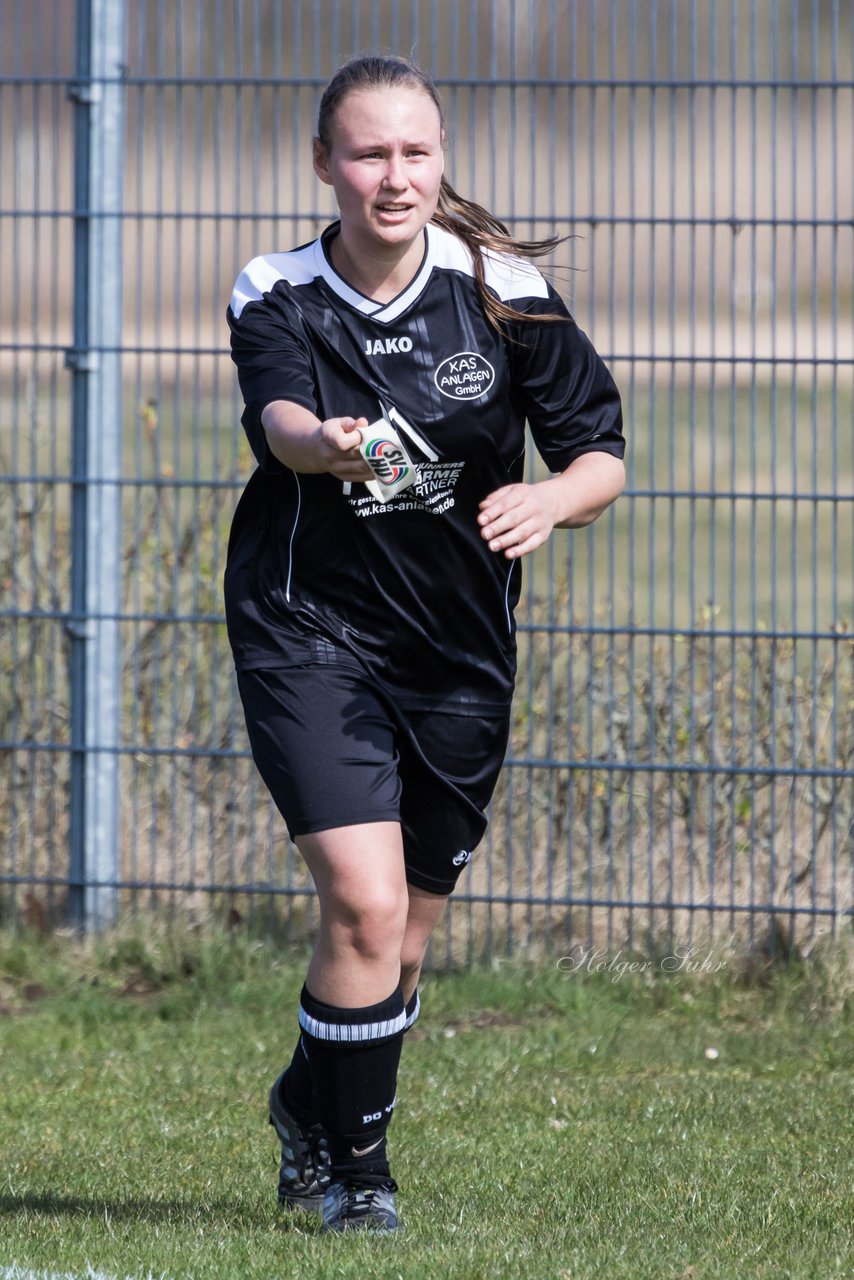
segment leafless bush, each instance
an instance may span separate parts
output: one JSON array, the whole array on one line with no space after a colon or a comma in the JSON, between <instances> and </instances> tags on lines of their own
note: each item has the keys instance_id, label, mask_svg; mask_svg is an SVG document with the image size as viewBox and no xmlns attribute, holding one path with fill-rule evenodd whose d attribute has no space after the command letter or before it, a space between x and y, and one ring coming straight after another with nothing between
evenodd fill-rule
<instances>
[{"instance_id":1,"label":"leafless bush","mask_svg":"<svg viewBox=\"0 0 854 1280\"><path fill-rule=\"evenodd\" d=\"M767 635L716 633L710 615L685 635L635 634L588 626L558 630L543 625L567 604L552 593L529 604L520 636L520 678L509 758L493 803L489 835L463 881L442 946L455 955L492 945L546 946L578 940L618 943L720 932L746 936L779 923L794 945L831 930L851 908L854 645L850 636L805 642ZM124 548L123 705L121 897L127 905L171 904L198 917L220 910L241 915L265 900L271 921L305 923L310 882L248 759L220 606L221 558L231 506L228 490L197 490L182 507L178 490L154 486ZM6 886L7 909L62 916L68 863L70 707L69 648L63 622L69 573L69 523L49 487L31 485L4 496L0 577L16 611L0 641L0 734L7 743L8 784L0 793L0 820L7 837L0 873L29 883Z\"/></svg>"}]
</instances>

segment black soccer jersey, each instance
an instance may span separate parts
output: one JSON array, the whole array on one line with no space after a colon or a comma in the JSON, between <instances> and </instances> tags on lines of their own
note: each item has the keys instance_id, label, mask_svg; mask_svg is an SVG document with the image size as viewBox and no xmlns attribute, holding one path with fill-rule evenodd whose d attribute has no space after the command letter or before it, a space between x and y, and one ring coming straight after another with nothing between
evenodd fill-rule
<instances>
[{"instance_id":1,"label":"black soccer jersey","mask_svg":"<svg viewBox=\"0 0 854 1280\"><path fill-rule=\"evenodd\" d=\"M490 551L477 525L478 503L495 489L523 479L526 418L543 461L556 473L590 450L623 456L620 402L614 380L551 286L528 260L484 253L487 284L501 300L522 312L565 315L563 323L509 323L503 336L488 322L476 290L470 253L459 239L433 224L426 228L424 258L411 284L389 303L379 303L354 290L332 267L329 246L339 224L332 224L319 239L297 250L255 258L239 276L228 311L234 357L246 406L242 421L259 464L240 500L232 528L225 582L228 629L238 669L287 665L311 639L313 654L345 645L402 706L481 711L506 706L512 694L515 666L514 608L520 595L521 562ZM339 416L389 418L418 469L417 482L382 504L361 484L346 485L329 474L298 474L280 463L269 450L260 418L265 405L277 399L297 402L324 420Z\"/></svg>"}]
</instances>

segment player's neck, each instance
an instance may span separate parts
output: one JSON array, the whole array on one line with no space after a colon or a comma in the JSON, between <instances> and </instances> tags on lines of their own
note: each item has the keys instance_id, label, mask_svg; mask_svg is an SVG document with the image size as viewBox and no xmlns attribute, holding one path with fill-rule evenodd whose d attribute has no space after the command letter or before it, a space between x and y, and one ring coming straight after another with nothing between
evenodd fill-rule
<instances>
[{"instance_id":1,"label":"player's neck","mask_svg":"<svg viewBox=\"0 0 854 1280\"><path fill-rule=\"evenodd\" d=\"M348 244L345 234L341 232L331 240L329 251L333 265L338 274L359 292L380 303L388 303L405 289L419 271L424 255L424 235L421 231L409 245L380 247Z\"/></svg>"}]
</instances>

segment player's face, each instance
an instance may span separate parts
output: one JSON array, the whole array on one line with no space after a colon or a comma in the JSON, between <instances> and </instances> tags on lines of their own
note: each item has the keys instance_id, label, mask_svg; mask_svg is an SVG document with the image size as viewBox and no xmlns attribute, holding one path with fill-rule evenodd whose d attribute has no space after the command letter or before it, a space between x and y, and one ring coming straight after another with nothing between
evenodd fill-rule
<instances>
[{"instance_id":1,"label":"player's face","mask_svg":"<svg viewBox=\"0 0 854 1280\"><path fill-rule=\"evenodd\" d=\"M416 88L388 88L350 93L339 106L333 121L331 145L328 151L315 141L314 166L319 178L334 188L344 230L354 237L404 249L411 244L436 211L444 163L441 122L437 108L427 93Z\"/></svg>"}]
</instances>

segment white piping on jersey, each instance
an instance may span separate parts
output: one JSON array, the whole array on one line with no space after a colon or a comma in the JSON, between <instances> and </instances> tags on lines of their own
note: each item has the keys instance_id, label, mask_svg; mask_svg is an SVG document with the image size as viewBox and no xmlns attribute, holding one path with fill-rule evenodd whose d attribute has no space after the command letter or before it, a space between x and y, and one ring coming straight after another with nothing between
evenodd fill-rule
<instances>
[{"instance_id":1,"label":"white piping on jersey","mask_svg":"<svg viewBox=\"0 0 854 1280\"><path fill-rule=\"evenodd\" d=\"M280 280L296 286L310 284L320 276L336 295L367 317L384 324L394 321L420 296L426 286L434 268L457 271L474 278L474 270L471 255L462 241L443 228L430 224L426 227L427 247L421 266L407 288L388 304L379 303L354 290L334 269L327 260L320 238L296 250L255 257L240 273L232 293L231 310L237 320L248 303L262 300ZM548 287L543 276L530 260L483 250L486 284L505 302L525 298L548 298Z\"/></svg>"},{"instance_id":2,"label":"white piping on jersey","mask_svg":"<svg viewBox=\"0 0 854 1280\"><path fill-rule=\"evenodd\" d=\"M513 570L520 561L514 559L510 564L506 582L504 602L508 629L508 634L512 634L512 620L509 605L509 591L511 578Z\"/></svg>"},{"instance_id":3,"label":"white piping on jersey","mask_svg":"<svg viewBox=\"0 0 854 1280\"><path fill-rule=\"evenodd\" d=\"M384 411L389 421L400 429L425 455L432 462L438 461L439 455L404 417L395 407L387 409L383 406Z\"/></svg>"},{"instance_id":4,"label":"white piping on jersey","mask_svg":"<svg viewBox=\"0 0 854 1280\"><path fill-rule=\"evenodd\" d=\"M504 602L508 628L508 632L512 634L512 621L509 606L509 592L510 582L513 570L519 561L514 559L510 564L510 569L508 573L505 590L505 597ZM513 468L519 460L525 453L525 444L522 449L512 461L508 469L511 473Z\"/></svg>"},{"instance_id":5,"label":"white piping on jersey","mask_svg":"<svg viewBox=\"0 0 854 1280\"><path fill-rule=\"evenodd\" d=\"M297 489L297 506L289 542L288 563L288 572L287 576L285 597L287 602L290 603L290 588L293 564L293 544L300 513L301 507L301 487L299 481L298 473L294 472L293 473Z\"/></svg>"}]
</instances>

